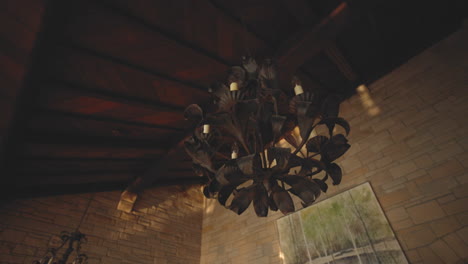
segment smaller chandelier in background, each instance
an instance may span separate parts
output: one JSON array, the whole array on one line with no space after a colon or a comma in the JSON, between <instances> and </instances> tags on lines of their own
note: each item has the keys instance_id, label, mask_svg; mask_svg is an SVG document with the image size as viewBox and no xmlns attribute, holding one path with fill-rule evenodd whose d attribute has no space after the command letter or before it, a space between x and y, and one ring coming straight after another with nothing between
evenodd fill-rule
<instances>
[{"instance_id":1,"label":"smaller chandelier in background","mask_svg":"<svg viewBox=\"0 0 468 264\"><path fill-rule=\"evenodd\" d=\"M78 231L82 224L89 209L94 196L94 193L90 197L85 210L82 215L78 225L73 232L62 231L59 237L60 241L59 240L56 247L49 247L46 252L40 260L33 261L33 264L67 264L70 257L74 255L73 261L71 264L88 264L88 255L81 253L81 245L87 242L86 235Z\"/></svg>"},{"instance_id":2,"label":"smaller chandelier in background","mask_svg":"<svg viewBox=\"0 0 468 264\"><path fill-rule=\"evenodd\" d=\"M210 89L217 109L207 114L199 105L193 104L187 107L184 117L198 123L193 135L185 143L186 150L192 159L195 173L208 179L203 191L205 197L217 199L220 204L238 214L243 213L252 202L257 216L266 217L269 209L287 214L296 211L290 193L301 198L304 207L313 203L328 188L327 180L331 178L333 185L340 184L342 177L342 170L334 161L344 154L350 147L344 134L335 132L336 124L348 135L351 128L344 119L338 117L340 96L336 95L319 96L303 88L299 79L294 77L290 88L296 94L289 99L280 87L276 68L272 60L265 60L259 67L253 58L243 58L242 66L235 66L230 69L226 82L214 84ZM315 128L322 125L328 129L326 135L311 135ZM298 138L293 135L295 130L299 132ZM286 141L290 147L284 147Z\"/></svg>"},{"instance_id":3,"label":"smaller chandelier in background","mask_svg":"<svg viewBox=\"0 0 468 264\"><path fill-rule=\"evenodd\" d=\"M60 235L61 243L58 247L53 247L49 248L44 256L39 260L33 262L33 264L66 264L71 254L75 251L75 257L72 264L86 264L88 259L87 255L80 252L81 244L87 240L84 234L76 230L77 231L71 232L62 231ZM69 246L64 249L65 244ZM60 252L62 255L60 256Z\"/></svg>"}]
</instances>

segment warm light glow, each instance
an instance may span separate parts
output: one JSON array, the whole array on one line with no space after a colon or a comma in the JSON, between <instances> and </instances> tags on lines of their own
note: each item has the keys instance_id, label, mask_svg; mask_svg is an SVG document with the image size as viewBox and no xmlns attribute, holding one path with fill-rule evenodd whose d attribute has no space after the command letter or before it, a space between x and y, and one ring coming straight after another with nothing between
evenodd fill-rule
<instances>
[{"instance_id":1,"label":"warm light glow","mask_svg":"<svg viewBox=\"0 0 468 264\"><path fill-rule=\"evenodd\" d=\"M370 116L375 116L379 114L380 112L380 108L376 105L374 101L370 95L368 87L365 85L360 85L357 89L357 91L360 97L361 102L363 106L367 111Z\"/></svg>"},{"instance_id":2,"label":"warm light glow","mask_svg":"<svg viewBox=\"0 0 468 264\"><path fill-rule=\"evenodd\" d=\"M277 147L286 148L290 148L292 151L296 148L293 146L283 138L284 139L279 140L276 144ZM296 140L298 144L301 142L300 131L298 126L296 126L292 131L291 133ZM304 145L299 153L304 157L305 157L307 152L306 145ZM290 172L299 172L301 168L301 166L297 166L290 169ZM314 137L318 135L315 129L310 133L309 139ZM276 164L276 160L273 160L271 167L272 167Z\"/></svg>"},{"instance_id":3,"label":"warm light glow","mask_svg":"<svg viewBox=\"0 0 468 264\"><path fill-rule=\"evenodd\" d=\"M210 125L209 124L205 124L204 126L203 124L203 132L204 134L208 134L210 131Z\"/></svg>"},{"instance_id":4,"label":"warm light glow","mask_svg":"<svg viewBox=\"0 0 468 264\"><path fill-rule=\"evenodd\" d=\"M303 89L301 85L296 85L294 88L295 95L299 95L304 93Z\"/></svg>"},{"instance_id":5,"label":"warm light glow","mask_svg":"<svg viewBox=\"0 0 468 264\"><path fill-rule=\"evenodd\" d=\"M237 159L238 157L238 153L234 151L231 153L231 159Z\"/></svg>"},{"instance_id":6,"label":"warm light glow","mask_svg":"<svg viewBox=\"0 0 468 264\"><path fill-rule=\"evenodd\" d=\"M279 258L284 261L285 258L283 252L280 251L279 254Z\"/></svg>"},{"instance_id":7,"label":"warm light glow","mask_svg":"<svg viewBox=\"0 0 468 264\"><path fill-rule=\"evenodd\" d=\"M230 91L237 91L239 90L238 85L238 83L236 82L232 82L230 85Z\"/></svg>"},{"instance_id":8,"label":"warm light glow","mask_svg":"<svg viewBox=\"0 0 468 264\"><path fill-rule=\"evenodd\" d=\"M216 205L217 200L215 199L206 199L206 197L204 198L205 202L205 213L207 214L211 214L213 212Z\"/></svg>"}]
</instances>

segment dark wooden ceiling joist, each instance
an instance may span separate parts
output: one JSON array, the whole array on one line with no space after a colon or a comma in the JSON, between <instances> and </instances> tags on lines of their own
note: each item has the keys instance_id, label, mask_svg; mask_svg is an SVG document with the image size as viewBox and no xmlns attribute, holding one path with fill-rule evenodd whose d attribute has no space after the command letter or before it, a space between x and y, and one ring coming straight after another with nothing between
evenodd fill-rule
<instances>
[{"instance_id":1,"label":"dark wooden ceiling joist","mask_svg":"<svg viewBox=\"0 0 468 264\"><path fill-rule=\"evenodd\" d=\"M54 133L68 135L75 135L90 136L114 138L118 139L155 140L163 138L176 138L182 136L182 130L168 127L154 127L126 124L119 121L97 120L91 116L73 114L69 115L54 111L38 111L35 116L28 121L25 126L29 130L34 133L43 133L41 134Z\"/></svg>"},{"instance_id":2,"label":"dark wooden ceiling joist","mask_svg":"<svg viewBox=\"0 0 468 264\"><path fill-rule=\"evenodd\" d=\"M281 1L259 0L254 1L248 0L227 1L223 0L210 0L213 4L218 6L219 9L233 17L250 30L249 31L253 32L272 46L276 48L281 39L285 36L289 34L291 28L296 28L298 25L292 15L285 11L285 8Z\"/></svg>"},{"instance_id":3,"label":"dark wooden ceiling joist","mask_svg":"<svg viewBox=\"0 0 468 264\"><path fill-rule=\"evenodd\" d=\"M60 84L42 85L46 87L42 89L38 99L38 103L41 108L87 115L92 115L124 120L178 128L184 127L183 116L183 108L181 107L155 104L141 99L127 98L123 96L110 95L102 92L62 83Z\"/></svg>"},{"instance_id":4,"label":"dark wooden ceiling joist","mask_svg":"<svg viewBox=\"0 0 468 264\"><path fill-rule=\"evenodd\" d=\"M170 148L160 160L158 160L151 166L142 174L137 177L126 189L128 192L137 194L149 186L151 186L162 172L164 172L171 166L172 162L171 162L175 157L179 156L179 152L183 149L184 143L186 139L190 134L186 136L175 145Z\"/></svg>"},{"instance_id":5,"label":"dark wooden ceiling joist","mask_svg":"<svg viewBox=\"0 0 468 264\"><path fill-rule=\"evenodd\" d=\"M120 6L115 4L115 1L101 0L95 2L101 4L114 13L120 15L137 24L144 27L150 31L154 34L158 34L167 38L173 40L182 46L186 47L192 50L197 53L226 65L230 65L232 62L229 61L215 53L191 42L170 31L158 26L155 24L148 21L147 19L129 12L127 8L123 8ZM125 7L134 6L134 2L132 4ZM168 3L164 3L166 8ZM203 4L203 0L199 2ZM164 11L167 12L167 9ZM188 21L185 23L189 23Z\"/></svg>"},{"instance_id":6,"label":"dark wooden ceiling joist","mask_svg":"<svg viewBox=\"0 0 468 264\"><path fill-rule=\"evenodd\" d=\"M303 28L313 28L318 21L319 17L318 13L314 12L311 7L311 3L305 0L283 0L284 5L288 8L289 12L301 23ZM325 42L322 48L329 57L336 65L347 79L354 83L358 79L357 75L350 65L350 64L343 55L341 51L337 46L335 41L331 40L329 42ZM302 75L301 80L305 78L305 81L310 83L312 82L315 87L311 87L312 90L328 90L328 92L332 92L338 88L332 87L322 82L315 77L303 66L302 67L298 74Z\"/></svg>"},{"instance_id":7,"label":"dark wooden ceiling joist","mask_svg":"<svg viewBox=\"0 0 468 264\"><path fill-rule=\"evenodd\" d=\"M246 23L244 17L237 16L230 10L216 1L214 0L207 0L211 5L217 9L219 13L223 14L227 18L236 23L238 27L242 28L248 35L249 33L249 38L245 39L246 42L252 39L261 44L258 46L264 49L268 49L264 52L272 51L273 47L271 41L254 29L250 25ZM268 55L267 53L263 55Z\"/></svg>"},{"instance_id":8,"label":"dark wooden ceiling joist","mask_svg":"<svg viewBox=\"0 0 468 264\"><path fill-rule=\"evenodd\" d=\"M150 28L100 5L95 2L86 2L75 7L71 4L69 8L70 13L61 33L63 39L98 52L121 60L131 64L170 76L174 78L205 86L207 82L211 83L214 78L223 74L227 70L227 65L180 43L161 34L155 34Z\"/></svg>"},{"instance_id":9,"label":"dark wooden ceiling joist","mask_svg":"<svg viewBox=\"0 0 468 264\"><path fill-rule=\"evenodd\" d=\"M0 194L0 200L12 199L12 197L16 198L29 198L56 195L69 195L83 193L90 193L110 191L120 190L124 190L128 183L128 179L123 181L103 182L94 182L78 184L49 184L40 186L23 184L21 185L11 185L5 186L5 191ZM197 185L203 183L203 179L199 178L187 177L188 178L167 179L163 179L149 187L169 186L176 185Z\"/></svg>"},{"instance_id":10,"label":"dark wooden ceiling joist","mask_svg":"<svg viewBox=\"0 0 468 264\"><path fill-rule=\"evenodd\" d=\"M156 159L166 152L164 149L160 149L149 146L145 148L141 146L136 147L116 146L107 146L75 144L27 143L24 143L23 146L18 147L17 154L20 157L26 157L33 158L37 157L60 158L115 158L151 158ZM74 138L75 143L78 141Z\"/></svg>"},{"instance_id":11,"label":"dark wooden ceiling joist","mask_svg":"<svg viewBox=\"0 0 468 264\"><path fill-rule=\"evenodd\" d=\"M111 170L89 171L83 171L47 172L40 171L30 172L24 172L20 171L15 173L13 182L25 182L29 185L41 186L52 184L81 184L101 182L110 182L131 181L135 176L141 172L141 169L137 170L127 170L123 169L119 170L113 169ZM162 179L167 180L174 181L178 179L185 179L190 178L192 171L187 169L188 170L170 170L164 173Z\"/></svg>"},{"instance_id":12,"label":"dark wooden ceiling joist","mask_svg":"<svg viewBox=\"0 0 468 264\"><path fill-rule=\"evenodd\" d=\"M35 109L38 116L42 115L51 116L55 116L59 118L67 118L79 120L83 120L85 122L88 120L94 122L98 122L107 123L111 126L115 124L116 125L124 125L138 128L148 128L156 130L167 131L171 131L175 133L181 133L186 131L185 129L167 126L158 125L139 122L135 122L105 117L100 117L92 115L74 113L55 110L37 108L39 109ZM34 119L35 117L31 117Z\"/></svg>"},{"instance_id":13,"label":"dark wooden ceiling joist","mask_svg":"<svg viewBox=\"0 0 468 264\"><path fill-rule=\"evenodd\" d=\"M202 91L206 91L206 88L201 84L193 82L192 81L179 78L143 65L139 65L138 63L133 63L128 60L123 59L118 56L114 56L102 51L97 51L87 47L79 43L71 41L66 40L62 40L58 45L62 47L72 49L78 52L83 53L96 58L107 61L111 63L116 64L144 73L163 79L183 84Z\"/></svg>"},{"instance_id":14,"label":"dark wooden ceiling joist","mask_svg":"<svg viewBox=\"0 0 468 264\"><path fill-rule=\"evenodd\" d=\"M147 167L149 160L123 159L67 159L62 158L58 159L22 159L17 161L17 168L16 172L20 174L45 173L55 174L72 173L110 172L127 171L140 171Z\"/></svg>"},{"instance_id":15,"label":"dark wooden ceiling joist","mask_svg":"<svg viewBox=\"0 0 468 264\"><path fill-rule=\"evenodd\" d=\"M94 146L98 149L102 147L105 148L120 148L141 149L143 150L151 148L155 148L164 150L170 148L172 144L171 140L160 138L147 139L135 138L127 138L120 136L106 137L108 136L85 135L77 133L63 133L55 131L43 133L35 131L32 133L23 137L24 142L29 143L49 144L56 145L81 145L90 147Z\"/></svg>"},{"instance_id":16,"label":"dark wooden ceiling joist","mask_svg":"<svg viewBox=\"0 0 468 264\"><path fill-rule=\"evenodd\" d=\"M153 72L149 72L144 69L136 68L131 65L124 64L120 61L102 54L97 54L81 47L69 48L58 46L56 51L56 55L47 61L48 66L44 74L44 79L53 80L61 79L69 83L77 84L78 86L89 87L95 90L107 92L133 98L138 98L153 102L184 107L192 102L191 100L195 99L200 101L206 99L209 95L208 88L189 83ZM190 93L190 98L186 95Z\"/></svg>"},{"instance_id":17,"label":"dark wooden ceiling joist","mask_svg":"<svg viewBox=\"0 0 468 264\"><path fill-rule=\"evenodd\" d=\"M98 182L82 184L50 184L42 186L30 185L25 184L17 185L18 184L6 185L4 187L4 191L0 195L0 200L17 199L23 199L46 196L59 195L70 195L82 193L89 193L111 191L120 190L124 189L127 184L128 186L128 181L119 181L117 182Z\"/></svg>"},{"instance_id":18,"label":"dark wooden ceiling joist","mask_svg":"<svg viewBox=\"0 0 468 264\"><path fill-rule=\"evenodd\" d=\"M101 98L108 101L113 101L125 104L145 107L147 108L151 108L155 110L171 111L178 112L183 112L185 108L184 107L152 100L131 96L123 95L112 91L108 91L95 89L78 84L67 81L61 80L57 80L55 81L46 81L40 85L44 92L57 93L64 91L70 91L67 93L73 93L73 95L77 95L81 94L87 97Z\"/></svg>"},{"instance_id":19,"label":"dark wooden ceiling joist","mask_svg":"<svg viewBox=\"0 0 468 264\"><path fill-rule=\"evenodd\" d=\"M131 181L135 176L138 171L112 171L108 172L104 171L100 171L98 172L88 172L90 173L76 172L62 173L58 174L46 173L37 172L33 174L25 174L19 173L15 174L16 180L20 180L27 183L29 185L34 185L41 189L44 185L57 184L80 184L95 183L97 182L102 183L106 182L110 183L115 182Z\"/></svg>"},{"instance_id":20,"label":"dark wooden ceiling joist","mask_svg":"<svg viewBox=\"0 0 468 264\"><path fill-rule=\"evenodd\" d=\"M313 28L306 28L300 32L296 33L293 37L286 41L278 51L277 56L279 62L285 70L289 70L293 72L297 69L310 58L320 52L327 45L329 41L334 39L349 23L351 12L347 3L342 3L335 9L317 25Z\"/></svg>"},{"instance_id":21,"label":"dark wooden ceiling joist","mask_svg":"<svg viewBox=\"0 0 468 264\"><path fill-rule=\"evenodd\" d=\"M336 42L332 41L326 46L325 52L330 60L334 61L333 62L347 79L352 83L354 83L359 80L357 79L359 78L357 73L355 72L350 64L343 54L339 47L336 44Z\"/></svg>"},{"instance_id":22,"label":"dark wooden ceiling joist","mask_svg":"<svg viewBox=\"0 0 468 264\"><path fill-rule=\"evenodd\" d=\"M312 10L310 1L304 0L280 0L287 9L292 16L294 16L297 21L304 26L305 25L312 25L317 22L319 18L317 14Z\"/></svg>"}]
</instances>

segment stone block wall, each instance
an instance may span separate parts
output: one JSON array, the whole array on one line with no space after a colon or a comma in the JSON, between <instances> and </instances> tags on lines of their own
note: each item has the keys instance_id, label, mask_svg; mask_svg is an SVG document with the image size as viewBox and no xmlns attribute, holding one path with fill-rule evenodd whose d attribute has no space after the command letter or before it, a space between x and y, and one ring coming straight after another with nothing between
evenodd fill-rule
<instances>
[{"instance_id":1,"label":"stone block wall","mask_svg":"<svg viewBox=\"0 0 468 264\"><path fill-rule=\"evenodd\" d=\"M0 204L0 263L30 263L44 254L49 243L62 231L73 231L77 226L88 204L89 199L92 198L89 209L79 230L87 235L88 242L83 245L82 252L87 254L90 258L89 264L104 263L125 263L129 264L142 263L159 263L163 264L176 263L199 263L200 256L201 230L203 210L203 200L199 187L161 187L145 191L135 205L134 211L130 214L116 210L120 196L120 191L73 195L69 195L21 200Z\"/></svg>"},{"instance_id":2,"label":"stone block wall","mask_svg":"<svg viewBox=\"0 0 468 264\"><path fill-rule=\"evenodd\" d=\"M328 193L322 199L364 182L369 181L410 263L468 263L468 110L468 28L464 28L423 52L395 70L367 87L359 87L356 95L342 104L341 115L351 123L350 143L352 147L339 162L345 170L341 186L331 186ZM220 206L216 201L207 200L204 214L201 263L282 263L276 225L276 221L282 213L272 213L266 218L257 218L251 207L241 217Z\"/></svg>"}]
</instances>

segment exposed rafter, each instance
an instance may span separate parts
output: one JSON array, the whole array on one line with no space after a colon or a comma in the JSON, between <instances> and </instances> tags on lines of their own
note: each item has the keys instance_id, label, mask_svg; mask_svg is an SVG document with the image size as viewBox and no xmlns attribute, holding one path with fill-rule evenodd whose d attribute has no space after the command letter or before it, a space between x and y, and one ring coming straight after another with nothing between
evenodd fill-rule
<instances>
[{"instance_id":1,"label":"exposed rafter","mask_svg":"<svg viewBox=\"0 0 468 264\"><path fill-rule=\"evenodd\" d=\"M295 71L310 58L323 50L330 40L334 39L348 24L351 14L350 8L349 8L347 3L342 3L336 8L316 26L311 29L305 29L297 33L283 44L277 52L278 63L284 68L283 74L289 75Z\"/></svg>"},{"instance_id":2,"label":"exposed rafter","mask_svg":"<svg viewBox=\"0 0 468 264\"><path fill-rule=\"evenodd\" d=\"M282 0L283 5L287 8L290 14L294 16L299 23L303 25L309 25L316 22L318 18L317 14L312 11L310 4L311 3L306 0Z\"/></svg>"},{"instance_id":3,"label":"exposed rafter","mask_svg":"<svg viewBox=\"0 0 468 264\"><path fill-rule=\"evenodd\" d=\"M100 124L100 126L113 128L122 126L131 127L136 130L145 129L151 129L170 132L175 133L180 133L186 130L185 129L168 126L144 123L145 122L130 121L105 117L98 116L87 114L65 112L57 110L45 109L38 108L36 110L40 119L42 115L51 120L52 118L62 119L66 119L75 121L78 123L82 122L87 123L82 125L83 128L88 128L89 124L94 122L95 123ZM31 121L36 123L36 120Z\"/></svg>"},{"instance_id":4,"label":"exposed rafter","mask_svg":"<svg viewBox=\"0 0 468 264\"><path fill-rule=\"evenodd\" d=\"M99 90L89 88L82 85L73 83L66 81L51 81L53 82L48 82L41 85L46 92L51 92L51 97L58 96L69 96L73 95L79 97L79 96L100 99L107 101L119 103L136 107L140 107L149 108L153 109L157 111L166 111L183 112L184 108L182 107L161 102L157 102L150 100L122 95L110 92ZM45 96L47 99L47 95L42 95Z\"/></svg>"},{"instance_id":5,"label":"exposed rafter","mask_svg":"<svg viewBox=\"0 0 468 264\"><path fill-rule=\"evenodd\" d=\"M5 191L0 194L0 200L4 200L13 198L30 198L44 196L71 194L100 192L120 190L124 189L128 184L128 180L123 181L105 182L96 182L72 184L49 184L40 186L34 185L23 185L10 184L12 185L4 184ZM191 177L189 178L165 179L159 181L155 184L148 186L148 188L161 186L184 185L197 185L201 183L201 179Z\"/></svg>"},{"instance_id":6,"label":"exposed rafter","mask_svg":"<svg viewBox=\"0 0 468 264\"><path fill-rule=\"evenodd\" d=\"M163 158L159 160L144 173L136 178L126 189L122 194L120 200L118 209L125 211L131 211L135 202L136 202L139 193L149 186L150 186L159 178L156 176L163 172L167 173L167 169L168 169L175 154L176 154L183 148L185 140L192 134L186 136L181 140L166 153ZM198 182L201 183L206 179L200 177ZM192 173L191 171L186 173Z\"/></svg>"},{"instance_id":7,"label":"exposed rafter","mask_svg":"<svg viewBox=\"0 0 468 264\"><path fill-rule=\"evenodd\" d=\"M82 53L98 58L108 61L112 63L124 66L128 68L132 69L163 79L183 84L183 85L206 92L206 88L197 84L176 78L160 72L154 70L144 66L138 65L123 59L114 56L90 49L80 44L69 41L62 40L62 42L55 44L62 47L69 48Z\"/></svg>"},{"instance_id":8,"label":"exposed rafter","mask_svg":"<svg viewBox=\"0 0 468 264\"><path fill-rule=\"evenodd\" d=\"M130 12L119 7L112 1L105 0L95 1L101 4L106 8L107 8L131 21L155 33L163 36L176 42L182 46L189 48L195 52L200 54L206 57L210 58L228 66L231 62L228 61L214 53L178 37L169 31L163 29L149 22L143 18L136 16Z\"/></svg>"},{"instance_id":9,"label":"exposed rafter","mask_svg":"<svg viewBox=\"0 0 468 264\"><path fill-rule=\"evenodd\" d=\"M356 82L358 79L358 75L353 69L348 61L344 56L341 51L337 46L335 42L331 41L327 46L325 50L325 52L330 60L334 63L347 79L352 83Z\"/></svg>"}]
</instances>

